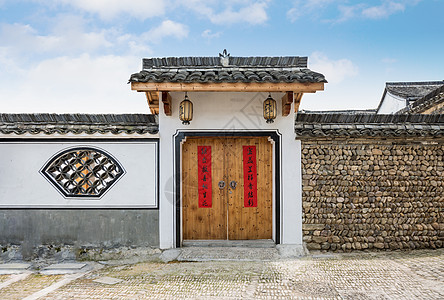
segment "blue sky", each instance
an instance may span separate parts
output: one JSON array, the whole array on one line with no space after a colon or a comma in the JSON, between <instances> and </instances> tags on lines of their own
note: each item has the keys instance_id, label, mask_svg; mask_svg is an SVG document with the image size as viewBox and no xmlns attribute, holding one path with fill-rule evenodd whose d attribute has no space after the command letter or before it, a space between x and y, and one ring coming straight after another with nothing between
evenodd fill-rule
<instances>
[{"instance_id":1,"label":"blue sky","mask_svg":"<svg viewBox=\"0 0 444 300\"><path fill-rule=\"evenodd\" d=\"M71 112L114 113L149 112L144 95L131 91L127 81L130 75L140 70L142 57L189 56L216 56L225 48L234 56L308 56L310 69L324 74L329 82L323 92L303 95L301 108L310 110L355 109L375 108L379 103L386 81L421 81L444 80L444 33L444 0L378 0L368 1L330 0L280 1L228 0L224 1L204 0L177 1L173 0L0 0L0 112Z\"/></svg>"}]
</instances>

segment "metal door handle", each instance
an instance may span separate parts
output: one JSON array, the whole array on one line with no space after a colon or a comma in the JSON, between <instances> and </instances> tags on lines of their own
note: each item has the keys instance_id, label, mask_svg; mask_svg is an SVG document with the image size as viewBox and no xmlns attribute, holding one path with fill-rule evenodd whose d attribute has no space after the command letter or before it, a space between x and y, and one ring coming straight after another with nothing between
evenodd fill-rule
<instances>
[{"instance_id":1,"label":"metal door handle","mask_svg":"<svg viewBox=\"0 0 444 300\"><path fill-rule=\"evenodd\" d=\"M233 181L230 182L230 186L232 189L236 189L237 183L237 182L233 180Z\"/></svg>"},{"instance_id":2,"label":"metal door handle","mask_svg":"<svg viewBox=\"0 0 444 300\"><path fill-rule=\"evenodd\" d=\"M220 189L223 189L225 186L225 180L224 182L223 180L219 182L218 185Z\"/></svg>"}]
</instances>

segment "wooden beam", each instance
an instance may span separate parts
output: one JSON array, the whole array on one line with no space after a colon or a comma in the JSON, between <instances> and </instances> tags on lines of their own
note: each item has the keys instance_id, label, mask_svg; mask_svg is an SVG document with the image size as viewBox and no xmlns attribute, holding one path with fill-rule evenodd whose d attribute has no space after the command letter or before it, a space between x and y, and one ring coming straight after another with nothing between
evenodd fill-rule
<instances>
[{"instance_id":1,"label":"wooden beam","mask_svg":"<svg viewBox=\"0 0 444 300\"><path fill-rule=\"evenodd\" d=\"M294 102L294 110L296 114L298 112L301 101L303 94L304 93L297 93L296 95L295 93Z\"/></svg>"},{"instance_id":2,"label":"wooden beam","mask_svg":"<svg viewBox=\"0 0 444 300\"><path fill-rule=\"evenodd\" d=\"M283 92L292 91L296 93L313 93L324 90L324 83L244 83L179 83L163 82L159 83L149 82L131 82L131 89L142 92L166 91L173 92L184 91L193 92Z\"/></svg>"},{"instance_id":3,"label":"wooden beam","mask_svg":"<svg viewBox=\"0 0 444 300\"><path fill-rule=\"evenodd\" d=\"M291 106L293 102L294 94L291 90L290 92L287 91L282 98L282 116L287 116L289 115L291 110Z\"/></svg>"},{"instance_id":4,"label":"wooden beam","mask_svg":"<svg viewBox=\"0 0 444 300\"><path fill-rule=\"evenodd\" d=\"M169 92L162 92L162 103L163 101L165 115L170 116L172 115L172 98Z\"/></svg>"},{"instance_id":5,"label":"wooden beam","mask_svg":"<svg viewBox=\"0 0 444 300\"><path fill-rule=\"evenodd\" d=\"M159 93L157 92L145 92L147 100L150 110L152 114L159 114Z\"/></svg>"}]
</instances>

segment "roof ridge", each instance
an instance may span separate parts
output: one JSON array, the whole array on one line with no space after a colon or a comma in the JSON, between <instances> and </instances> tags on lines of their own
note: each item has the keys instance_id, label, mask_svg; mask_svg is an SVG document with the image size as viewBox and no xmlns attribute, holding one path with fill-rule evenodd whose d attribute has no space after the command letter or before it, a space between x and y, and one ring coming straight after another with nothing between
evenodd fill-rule
<instances>
[{"instance_id":1,"label":"roof ridge","mask_svg":"<svg viewBox=\"0 0 444 300\"><path fill-rule=\"evenodd\" d=\"M308 57L300 56L275 56L271 57L267 56L249 57L245 57L229 56L229 65L226 67L235 66L247 66L251 67L256 66L286 66L307 67ZM143 58L143 69L149 69L159 67L166 67L181 66L185 67L190 66L202 67L209 66L223 66L221 62L221 58L216 56L212 57L169 57L147 58Z\"/></svg>"},{"instance_id":2,"label":"roof ridge","mask_svg":"<svg viewBox=\"0 0 444 300\"><path fill-rule=\"evenodd\" d=\"M335 113L317 114L297 113L295 120L296 123L307 123L330 124L402 124L444 124L444 114L436 114L432 115L426 114L345 114Z\"/></svg>"},{"instance_id":3,"label":"roof ridge","mask_svg":"<svg viewBox=\"0 0 444 300\"><path fill-rule=\"evenodd\" d=\"M41 133L47 135L56 134L65 134L69 133L78 134L84 133L89 134L93 134L98 133L103 134L107 133L118 134L122 133L131 134L143 134L147 133L154 134L158 132L158 118L156 115L144 114L72 114L38 113L32 114L26 113L6 114L4 113L0 115L0 134L9 134L22 135L27 133L35 135Z\"/></svg>"},{"instance_id":4,"label":"roof ridge","mask_svg":"<svg viewBox=\"0 0 444 300\"><path fill-rule=\"evenodd\" d=\"M442 81L432 81L414 82L386 82L386 86L389 85L444 85L444 80Z\"/></svg>"},{"instance_id":5,"label":"roof ridge","mask_svg":"<svg viewBox=\"0 0 444 300\"><path fill-rule=\"evenodd\" d=\"M53 113L0 113L0 123L16 123L39 124L73 124L71 123L80 124L117 124L115 123L127 124L131 123L134 124L152 122L155 120L155 116L148 114L142 114L138 113L132 114L97 114L75 113L65 113L61 114Z\"/></svg>"}]
</instances>

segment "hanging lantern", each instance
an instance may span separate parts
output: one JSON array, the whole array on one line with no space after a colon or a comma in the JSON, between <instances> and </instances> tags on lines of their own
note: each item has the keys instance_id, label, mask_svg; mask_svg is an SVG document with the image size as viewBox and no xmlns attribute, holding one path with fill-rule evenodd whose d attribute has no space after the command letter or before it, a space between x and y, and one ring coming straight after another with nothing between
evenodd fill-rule
<instances>
[{"instance_id":1,"label":"hanging lantern","mask_svg":"<svg viewBox=\"0 0 444 300\"><path fill-rule=\"evenodd\" d=\"M179 116L180 119L184 125L189 125L193 117L193 104L188 98L187 93L185 93L185 99L180 103Z\"/></svg>"},{"instance_id":2,"label":"hanging lantern","mask_svg":"<svg viewBox=\"0 0 444 300\"><path fill-rule=\"evenodd\" d=\"M271 96L271 94L269 94L268 98L264 101L263 106L263 115L266 120L267 123L273 123L277 113L276 110L276 102Z\"/></svg>"}]
</instances>

